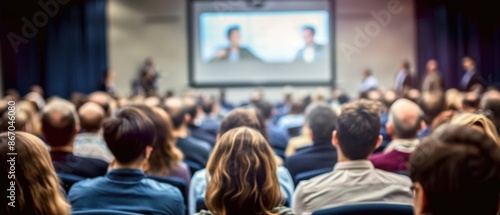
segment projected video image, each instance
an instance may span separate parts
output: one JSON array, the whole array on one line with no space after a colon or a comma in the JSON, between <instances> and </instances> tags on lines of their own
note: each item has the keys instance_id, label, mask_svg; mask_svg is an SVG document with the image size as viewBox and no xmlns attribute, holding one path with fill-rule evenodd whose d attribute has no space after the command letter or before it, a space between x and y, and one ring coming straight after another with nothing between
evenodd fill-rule
<instances>
[{"instance_id":1,"label":"projected video image","mask_svg":"<svg viewBox=\"0 0 500 215\"><path fill-rule=\"evenodd\" d=\"M328 60L329 19L327 11L298 11L276 12L231 12L222 14L214 12L207 12L199 15L201 60L205 63L228 62L228 63L249 62L278 63L292 63L296 62L309 63L324 61Z\"/></svg>"}]
</instances>

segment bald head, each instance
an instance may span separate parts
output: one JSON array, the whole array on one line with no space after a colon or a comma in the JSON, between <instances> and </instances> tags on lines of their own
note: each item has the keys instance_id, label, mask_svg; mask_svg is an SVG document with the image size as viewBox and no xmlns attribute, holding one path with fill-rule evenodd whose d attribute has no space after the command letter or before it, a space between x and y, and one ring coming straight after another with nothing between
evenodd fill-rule
<instances>
[{"instance_id":1,"label":"bald head","mask_svg":"<svg viewBox=\"0 0 500 215\"><path fill-rule=\"evenodd\" d=\"M74 105L67 101L62 99L54 98L56 99L51 99L49 103L45 106L42 112L42 130L47 142L51 147L55 147L64 146L72 143L72 141L78 129L79 121L75 110Z\"/></svg>"},{"instance_id":2,"label":"bald head","mask_svg":"<svg viewBox=\"0 0 500 215\"><path fill-rule=\"evenodd\" d=\"M79 108L78 115L79 115L81 128L86 132L97 132L100 130L102 122L104 119L106 115L104 109L99 105L95 103L91 102L88 102L83 105Z\"/></svg>"},{"instance_id":3,"label":"bald head","mask_svg":"<svg viewBox=\"0 0 500 215\"><path fill-rule=\"evenodd\" d=\"M421 128L421 110L418 105L411 101L407 99L398 99L391 107L389 113L388 130L392 130L392 136L401 139L411 139L416 138L418 133Z\"/></svg>"}]
</instances>

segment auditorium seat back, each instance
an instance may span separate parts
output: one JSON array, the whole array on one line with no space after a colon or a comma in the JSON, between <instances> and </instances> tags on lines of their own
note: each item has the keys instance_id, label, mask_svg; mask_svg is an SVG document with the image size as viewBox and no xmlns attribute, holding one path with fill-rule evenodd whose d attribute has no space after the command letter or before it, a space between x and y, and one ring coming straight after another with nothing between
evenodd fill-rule
<instances>
[{"instance_id":1,"label":"auditorium seat back","mask_svg":"<svg viewBox=\"0 0 500 215\"><path fill-rule=\"evenodd\" d=\"M78 211L72 212L72 215L141 215L137 213L119 211L102 209L89 209L91 210Z\"/></svg>"},{"instance_id":2,"label":"auditorium seat back","mask_svg":"<svg viewBox=\"0 0 500 215\"><path fill-rule=\"evenodd\" d=\"M165 183L173 186L179 189L183 196L185 204L187 207L188 193L188 188L186 184L182 179L174 177L166 177L153 175L149 175L148 178L152 179L161 183Z\"/></svg>"},{"instance_id":3,"label":"auditorium seat back","mask_svg":"<svg viewBox=\"0 0 500 215\"><path fill-rule=\"evenodd\" d=\"M71 187L76 183L82 180L83 180L87 179L76 175L75 175L64 173L57 173L57 175L60 181L62 186L66 192L67 193L68 193Z\"/></svg>"},{"instance_id":4,"label":"auditorium seat back","mask_svg":"<svg viewBox=\"0 0 500 215\"><path fill-rule=\"evenodd\" d=\"M402 204L378 203L356 203L358 204L353 204L340 206L326 209L319 210L312 213L312 215L372 215L413 215L413 209L412 205Z\"/></svg>"}]
</instances>

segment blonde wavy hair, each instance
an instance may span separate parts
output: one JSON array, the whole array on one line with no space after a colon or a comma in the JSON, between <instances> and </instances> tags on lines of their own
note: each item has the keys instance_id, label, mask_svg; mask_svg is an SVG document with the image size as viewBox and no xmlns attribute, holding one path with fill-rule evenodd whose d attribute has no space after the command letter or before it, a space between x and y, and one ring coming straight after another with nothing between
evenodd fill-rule
<instances>
[{"instance_id":1,"label":"blonde wavy hair","mask_svg":"<svg viewBox=\"0 0 500 215\"><path fill-rule=\"evenodd\" d=\"M59 185L59 181L53 166L50 156L46 147L42 141L37 137L31 134L24 132L14 132L12 136L5 133L0 134L0 156L4 162L9 160L11 156L6 154L10 152L8 143L10 137L15 137L15 152L17 153L15 167L15 207L8 206L10 200L4 197L0 202L5 206L0 210L0 214L31 214L35 215L54 214L63 215L70 214L71 208L63 194ZM5 167L1 174L2 180L7 179L10 166L9 162L5 162ZM6 191L9 187L10 183L4 183L2 182L0 186L1 190Z\"/></svg>"},{"instance_id":2,"label":"blonde wavy hair","mask_svg":"<svg viewBox=\"0 0 500 215\"><path fill-rule=\"evenodd\" d=\"M274 159L274 155L266 140L259 131L246 127L238 127L230 130L223 134L216 144L214 151L207 164L207 171L211 177L207 187L205 201L208 209L215 215L225 215L238 214L243 215L258 214L267 215L280 214L273 209L284 204L284 200L280 188L276 173L277 166Z\"/></svg>"}]
</instances>

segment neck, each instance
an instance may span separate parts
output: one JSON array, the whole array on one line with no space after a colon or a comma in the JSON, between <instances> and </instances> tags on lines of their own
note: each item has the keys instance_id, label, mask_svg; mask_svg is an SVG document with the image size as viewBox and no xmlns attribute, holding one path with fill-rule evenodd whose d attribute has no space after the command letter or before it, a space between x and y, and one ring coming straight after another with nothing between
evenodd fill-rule
<instances>
[{"instance_id":1,"label":"neck","mask_svg":"<svg viewBox=\"0 0 500 215\"><path fill-rule=\"evenodd\" d=\"M181 127L173 131L175 137L180 138L186 138L188 135L188 130L186 125L182 125Z\"/></svg>"},{"instance_id":2,"label":"neck","mask_svg":"<svg viewBox=\"0 0 500 215\"><path fill-rule=\"evenodd\" d=\"M113 166L113 169L141 169L145 160L141 159L140 161L135 161L129 164L122 164L118 162Z\"/></svg>"},{"instance_id":3,"label":"neck","mask_svg":"<svg viewBox=\"0 0 500 215\"><path fill-rule=\"evenodd\" d=\"M52 147L51 145L51 152L65 152L72 153L73 151L73 144L72 143L62 146L58 146Z\"/></svg>"}]
</instances>

